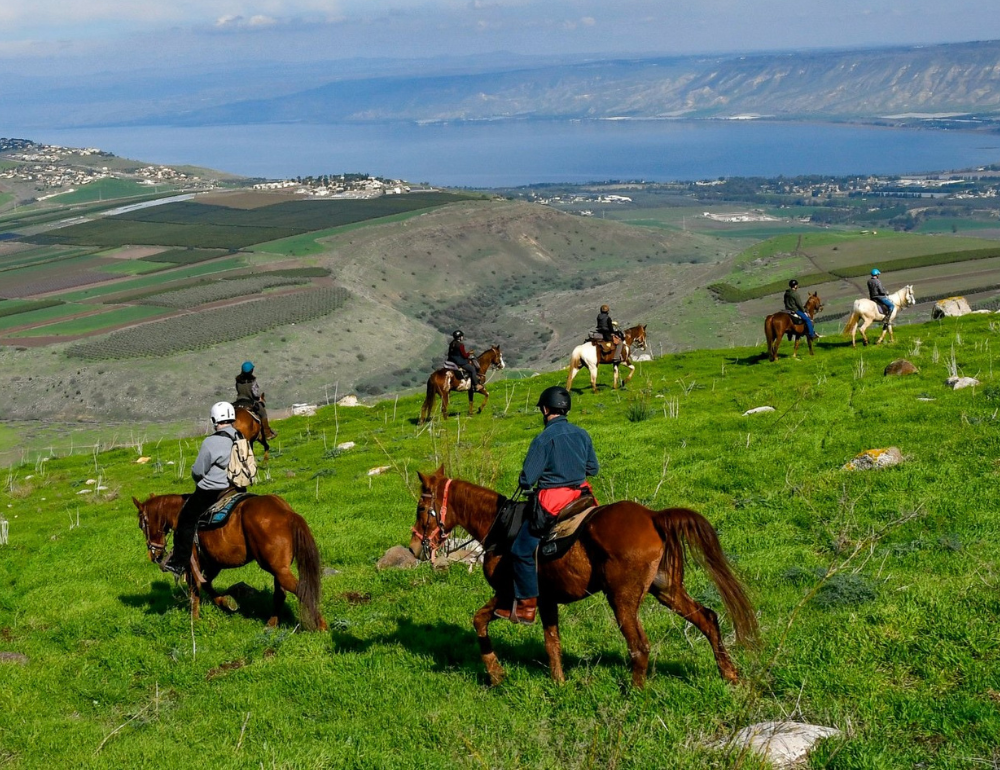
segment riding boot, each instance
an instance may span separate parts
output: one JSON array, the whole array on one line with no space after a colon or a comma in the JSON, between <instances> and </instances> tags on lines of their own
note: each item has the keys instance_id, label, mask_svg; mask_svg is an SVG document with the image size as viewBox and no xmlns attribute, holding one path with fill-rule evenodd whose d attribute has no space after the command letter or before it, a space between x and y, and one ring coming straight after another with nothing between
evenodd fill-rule
<instances>
[{"instance_id":1,"label":"riding boot","mask_svg":"<svg viewBox=\"0 0 1000 770\"><path fill-rule=\"evenodd\" d=\"M513 604L511 608L495 608L494 615L500 618L509 620L516 624L530 625L534 623L537 610L537 597L533 597L522 599L514 599Z\"/></svg>"}]
</instances>

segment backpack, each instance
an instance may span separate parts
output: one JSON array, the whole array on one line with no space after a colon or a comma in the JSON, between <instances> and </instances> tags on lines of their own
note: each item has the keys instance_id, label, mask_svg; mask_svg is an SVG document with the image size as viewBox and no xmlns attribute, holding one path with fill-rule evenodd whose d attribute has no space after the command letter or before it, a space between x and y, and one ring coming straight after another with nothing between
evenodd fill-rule
<instances>
[{"instance_id":1,"label":"backpack","mask_svg":"<svg viewBox=\"0 0 1000 770\"><path fill-rule=\"evenodd\" d=\"M255 483L257 476L257 464L250 443L237 432L237 438L233 440L233 445L227 470L227 475L231 484L236 487L245 488ZM227 432L220 431L215 434L231 438Z\"/></svg>"}]
</instances>

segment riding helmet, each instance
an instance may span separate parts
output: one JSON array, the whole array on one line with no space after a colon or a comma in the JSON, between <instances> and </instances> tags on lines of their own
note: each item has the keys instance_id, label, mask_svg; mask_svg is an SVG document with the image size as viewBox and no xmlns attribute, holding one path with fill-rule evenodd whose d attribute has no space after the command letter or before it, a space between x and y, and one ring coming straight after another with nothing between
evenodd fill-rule
<instances>
[{"instance_id":1,"label":"riding helmet","mask_svg":"<svg viewBox=\"0 0 1000 770\"><path fill-rule=\"evenodd\" d=\"M460 330L455 330L452 335L455 340L465 337L462 331Z\"/></svg>"},{"instance_id":2,"label":"riding helmet","mask_svg":"<svg viewBox=\"0 0 1000 770\"><path fill-rule=\"evenodd\" d=\"M537 408L545 407L565 413L570 411L571 405L571 397L568 391L562 386L552 386L542 391L537 404Z\"/></svg>"},{"instance_id":3,"label":"riding helmet","mask_svg":"<svg viewBox=\"0 0 1000 770\"><path fill-rule=\"evenodd\" d=\"M792 278L789 282L789 287L794 289L795 288L799 285L797 280L793 279Z\"/></svg>"},{"instance_id":4,"label":"riding helmet","mask_svg":"<svg viewBox=\"0 0 1000 770\"><path fill-rule=\"evenodd\" d=\"M880 275L880 270L876 268L874 268L870 271L872 276L876 276Z\"/></svg>"},{"instance_id":5,"label":"riding helmet","mask_svg":"<svg viewBox=\"0 0 1000 770\"><path fill-rule=\"evenodd\" d=\"M231 422L235 420L235 411L231 403L222 401L224 402L218 402L212 406L210 414L211 420L214 425L222 422Z\"/></svg>"},{"instance_id":6,"label":"riding helmet","mask_svg":"<svg viewBox=\"0 0 1000 770\"><path fill-rule=\"evenodd\" d=\"M241 371L247 374L251 373L254 369L254 364L250 361L245 361L241 367Z\"/></svg>"}]
</instances>

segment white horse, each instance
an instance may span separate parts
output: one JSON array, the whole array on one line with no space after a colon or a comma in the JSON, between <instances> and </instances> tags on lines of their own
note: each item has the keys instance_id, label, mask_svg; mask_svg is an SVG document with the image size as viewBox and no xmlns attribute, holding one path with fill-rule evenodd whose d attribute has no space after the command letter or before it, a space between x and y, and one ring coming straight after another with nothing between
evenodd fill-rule
<instances>
[{"instance_id":1,"label":"white horse","mask_svg":"<svg viewBox=\"0 0 1000 770\"><path fill-rule=\"evenodd\" d=\"M888 295L888 299L893 303L894 309L887 319L882 308L876 301L868 299L859 299L854 302L853 311L844 330L845 334L850 333L852 338L852 347L856 347L856 334L859 321L863 321L860 328L863 343L866 347L868 343L865 331L875 321L883 321L883 330L875 344L880 344L888 331L890 338L890 342L894 342L892 323L900 309L915 304L916 300L912 285L908 285L893 293Z\"/></svg>"},{"instance_id":2,"label":"white horse","mask_svg":"<svg viewBox=\"0 0 1000 770\"><path fill-rule=\"evenodd\" d=\"M611 364L611 360L599 361L599 346L590 341L574 347L571 357L568 377L565 390L570 391L574 379L578 372L585 366L589 369L592 388L594 393L597 393L597 377L599 363ZM630 348L627 342L623 342L622 357L622 364L631 369L628 377L622 382L623 386L631 380L635 372L635 367L630 358ZM617 389L619 385L619 364L612 364L614 368L614 374L613 389Z\"/></svg>"}]
</instances>

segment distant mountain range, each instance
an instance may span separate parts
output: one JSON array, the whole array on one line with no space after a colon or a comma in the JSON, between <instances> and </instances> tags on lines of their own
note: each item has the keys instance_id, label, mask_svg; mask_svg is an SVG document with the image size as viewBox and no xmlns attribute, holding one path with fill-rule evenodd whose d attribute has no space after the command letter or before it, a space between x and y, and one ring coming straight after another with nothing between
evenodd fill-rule
<instances>
[{"instance_id":1,"label":"distant mountain range","mask_svg":"<svg viewBox=\"0 0 1000 770\"><path fill-rule=\"evenodd\" d=\"M317 86L314 71L309 88L290 93L286 82L280 92L254 99L238 98L226 104L216 92L213 104L199 109L156 114L148 105L126 124L212 125L262 123L332 123L366 121L438 121L524 119L552 120L770 117L776 119L905 123L917 120L956 123L967 128L970 121L994 125L1000 118L1000 41L916 47L704 57L646 58L497 66L488 72L481 65L462 73L453 67L433 74L414 68L414 73L367 76L354 67L338 76L332 69L327 83Z\"/></svg>"}]
</instances>

